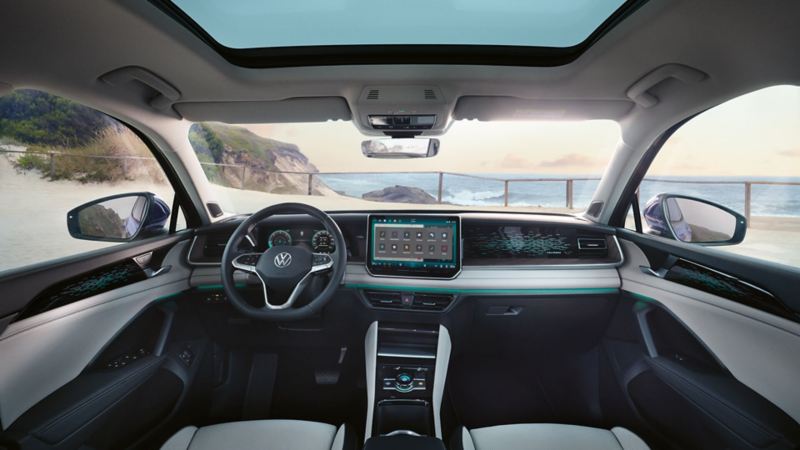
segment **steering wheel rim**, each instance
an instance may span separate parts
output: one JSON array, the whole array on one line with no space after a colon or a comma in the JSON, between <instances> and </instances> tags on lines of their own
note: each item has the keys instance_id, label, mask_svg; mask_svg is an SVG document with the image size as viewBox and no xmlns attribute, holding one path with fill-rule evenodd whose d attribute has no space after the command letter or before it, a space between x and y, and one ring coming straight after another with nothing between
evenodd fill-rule
<instances>
[{"instance_id":1,"label":"steering wheel rim","mask_svg":"<svg viewBox=\"0 0 800 450\"><path fill-rule=\"evenodd\" d=\"M342 232L334 220L325 212L315 207L301 203L282 203L267 207L253 214L239 225L228 240L222 256L221 271L223 288L230 302L241 312L248 317L264 320L292 321L309 317L320 311L332 298L344 277L347 259L346 245ZM316 253L298 246L274 247L264 252L238 254L237 250L242 241L255 225L271 216L284 214L304 214L318 219L332 236L335 243L335 250L332 254ZM263 288L265 307L254 307L246 301L235 285L234 274L236 270L252 273L260 280ZM294 309L293 303L304 289L310 279L317 274L329 272L331 276L323 291L307 304ZM284 303L278 305L270 303L268 291L272 282L282 290L291 289L291 293Z\"/></svg>"}]
</instances>

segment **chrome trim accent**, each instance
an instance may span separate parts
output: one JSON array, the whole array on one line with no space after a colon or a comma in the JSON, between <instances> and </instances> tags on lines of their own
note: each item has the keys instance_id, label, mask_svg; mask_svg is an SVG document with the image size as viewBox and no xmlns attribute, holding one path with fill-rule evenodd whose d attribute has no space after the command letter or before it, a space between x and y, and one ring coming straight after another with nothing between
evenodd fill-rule
<instances>
[{"instance_id":1,"label":"chrome trim accent","mask_svg":"<svg viewBox=\"0 0 800 450\"><path fill-rule=\"evenodd\" d=\"M378 322L374 320L367 331L365 338L366 387L368 400L364 439L364 443L372 436L372 430L375 399L376 395L375 388L376 381L377 361L378 329Z\"/></svg>"},{"instance_id":2,"label":"chrome trim accent","mask_svg":"<svg viewBox=\"0 0 800 450\"><path fill-rule=\"evenodd\" d=\"M312 266L308 273L300 280L292 291L289 297L285 303L278 305L271 304L268 299L267 284L260 274L259 274L254 265L250 265L238 263L237 260L245 256L254 255L262 256L262 253L251 252L238 255L232 262L233 267L242 271L255 274L262 284L265 305L268 309L275 310L282 310L291 307L300 295L306 286L311 276L317 273L330 269L334 263L330 255L323 253L316 253L312 256L325 256L328 262Z\"/></svg>"},{"instance_id":3,"label":"chrome trim accent","mask_svg":"<svg viewBox=\"0 0 800 450\"><path fill-rule=\"evenodd\" d=\"M239 263L238 264L237 260L242 257L252 255L262 255L259 253L245 253L237 256L232 262L232 266L237 269L240 270L251 273L256 273L255 269L255 265L250 265Z\"/></svg>"},{"instance_id":4,"label":"chrome trim accent","mask_svg":"<svg viewBox=\"0 0 800 450\"><path fill-rule=\"evenodd\" d=\"M431 279L438 280L451 280L457 278L460 274L463 268L463 249L462 218L460 214L424 213L414 214L416 213L394 213L389 212L385 213L371 213L367 214L367 232L365 237L367 242L365 259L363 264L369 274L374 277L389 278ZM374 215L416 217L420 216L441 217L458 217L458 239L459 253L458 270L452 277L429 277L400 275L385 275L372 273L369 268L369 261L371 253L370 244L371 228L370 230L371 218Z\"/></svg>"},{"instance_id":5,"label":"chrome trim accent","mask_svg":"<svg viewBox=\"0 0 800 450\"><path fill-rule=\"evenodd\" d=\"M587 250L587 248L583 248L581 245L581 240L583 239L602 240L604 243L603 247L596 248L592 249L588 249L591 250L598 249L603 250L607 250L608 248L605 238L597 238L581 237L577 237L576 239L577 245L577 249L580 250Z\"/></svg>"},{"instance_id":6,"label":"chrome trim accent","mask_svg":"<svg viewBox=\"0 0 800 450\"><path fill-rule=\"evenodd\" d=\"M618 269L611 267L595 267L567 270L519 270L512 268L489 270L468 266L464 268L458 278L451 280L428 278L381 278L370 275L362 263L352 263L347 265L345 276L345 284L363 285L365 288L386 289L394 288L415 289L422 293L427 289L456 290L476 290L493 289L500 290L543 289L600 288L619 288L621 284Z\"/></svg>"},{"instance_id":7,"label":"chrome trim accent","mask_svg":"<svg viewBox=\"0 0 800 450\"><path fill-rule=\"evenodd\" d=\"M434 378L432 392L435 437L442 439L441 413L443 394L445 386L451 351L451 342L448 329L440 324L439 340L438 338Z\"/></svg>"},{"instance_id":8,"label":"chrome trim accent","mask_svg":"<svg viewBox=\"0 0 800 450\"><path fill-rule=\"evenodd\" d=\"M380 350L377 354L378 357L407 358L405 359L427 359L431 360L436 359L436 355L424 354L413 354L390 352L380 352Z\"/></svg>"},{"instance_id":9,"label":"chrome trim accent","mask_svg":"<svg viewBox=\"0 0 800 450\"><path fill-rule=\"evenodd\" d=\"M286 252L281 252L275 256L273 262L276 267L281 269L290 266L292 262L292 257L290 253Z\"/></svg>"},{"instance_id":10,"label":"chrome trim accent","mask_svg":"<svg viewBox=\"0 0 800 450\"><path fill-rule=\"evenodd\" d=\"M382 436L388 436L405 435L417 437L420 437L421 435L413 431L409 430L396 430L391 432L384 435Z\"/></svg>"}]
</instances>

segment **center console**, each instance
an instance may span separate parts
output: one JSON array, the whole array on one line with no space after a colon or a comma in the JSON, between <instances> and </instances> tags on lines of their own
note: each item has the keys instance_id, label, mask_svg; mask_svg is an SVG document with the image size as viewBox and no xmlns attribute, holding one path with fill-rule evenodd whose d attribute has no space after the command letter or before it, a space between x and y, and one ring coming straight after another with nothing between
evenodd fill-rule
<instances>
[{"instance_id":1,"label":"center console","mask_svg":"<svg viewBox=\"0 0 800 450\"><path fill-rule=\"evenodd\" d=\"M367 372L368 410L365 434L367 438L390 437L400 435L442 439L440 413L443 393L450 353L450 338L446 328L439 325L398 324L381 322L374 322L368 330L365 343ZM417 444L422 444L421 438Z\"/></svg>"}]
</instances>

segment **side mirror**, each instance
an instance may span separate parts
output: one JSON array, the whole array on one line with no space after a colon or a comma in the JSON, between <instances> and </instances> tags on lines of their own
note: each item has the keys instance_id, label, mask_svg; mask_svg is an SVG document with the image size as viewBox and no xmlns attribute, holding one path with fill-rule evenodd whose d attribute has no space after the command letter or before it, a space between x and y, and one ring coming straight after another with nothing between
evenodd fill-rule
<instances>
[{"instance_id":1,"label":"side mirror","mask_svg":"<svg viewBox=\"0 0 800 450\"><path fill-rule=\"evenodd\" d=\"M140 238L149 237L164 233L164 226L170 216L170 207L153 193L129 193L102 198L79 206L68 212L67 217L67 225L70 235L77 239L114 242L128 242Z\"/></svg>"},{"instance_id":2,"label":"side mirror","mask_svg":"<svg viewBox=\"0 0 800 450\"><path fill-rule=\"evenodd\" d=\"M437 155L439 148L439 139L417 138L381 138L377 139L366 140L362 142L362 154L369 158L429 158Z\"/></svg>"},{"instance_id":3,"label":"side mirror","mask_svg":"<svg viewBox=\"0 0 800 450\"><path fill-rule=\"evenodd\" d=\"M746 220L744 216L726 207L701 199L681 195L667 194L659 194L648 201L644 208L643 215L648 227L647 233L665 237L689 243L704 245L731 245L740 243L744 239L746 231Z\"/></svg>"}]
</instances>

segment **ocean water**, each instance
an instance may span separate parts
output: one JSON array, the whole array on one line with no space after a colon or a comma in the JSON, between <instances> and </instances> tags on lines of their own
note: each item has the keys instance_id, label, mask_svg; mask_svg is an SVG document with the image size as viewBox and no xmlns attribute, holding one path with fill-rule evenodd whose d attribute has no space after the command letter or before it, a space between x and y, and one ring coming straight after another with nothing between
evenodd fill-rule
<instances>
[{"instance_id":1,"label":"ocean water","mask_svg":"<svg viewBox=\"0 0 800 450\"><path fill-rule=\"evenodd\" d=\"M689 195L716 202L744 214L745 189L742 178L724 177L658 177L659 181L644 179L640 189L642 204L659 193L671 193ZM533 174L479 174L482 178L445 174L443 180L443 202L467 206L502 206L504 197L504 182L488 179L493 177L514 179L535 178L567 178L568 176ZM378 174L323 174L319 177L333 189L346 195L360 198L364 193L397 185L419 187L436 198L438 187L438 174L407 174L382 173ZM800 186L774 185L753 185L751 193L751 214L757 216L777 216L800 217ZM566 204L566 181L515 182L509 182L509 205L551 208L564 208ZM580 210L587 207L598 184L599 180L575 180L573 186L573 207ZM800 182L800 178L754 177L746 181L791 182ZM596 176L572 176L579 178L600 178ZM701 184L696 181L711 181L715 184ZM735 181L739 184L725 184Z\"/></svg>"}]
</instances>

